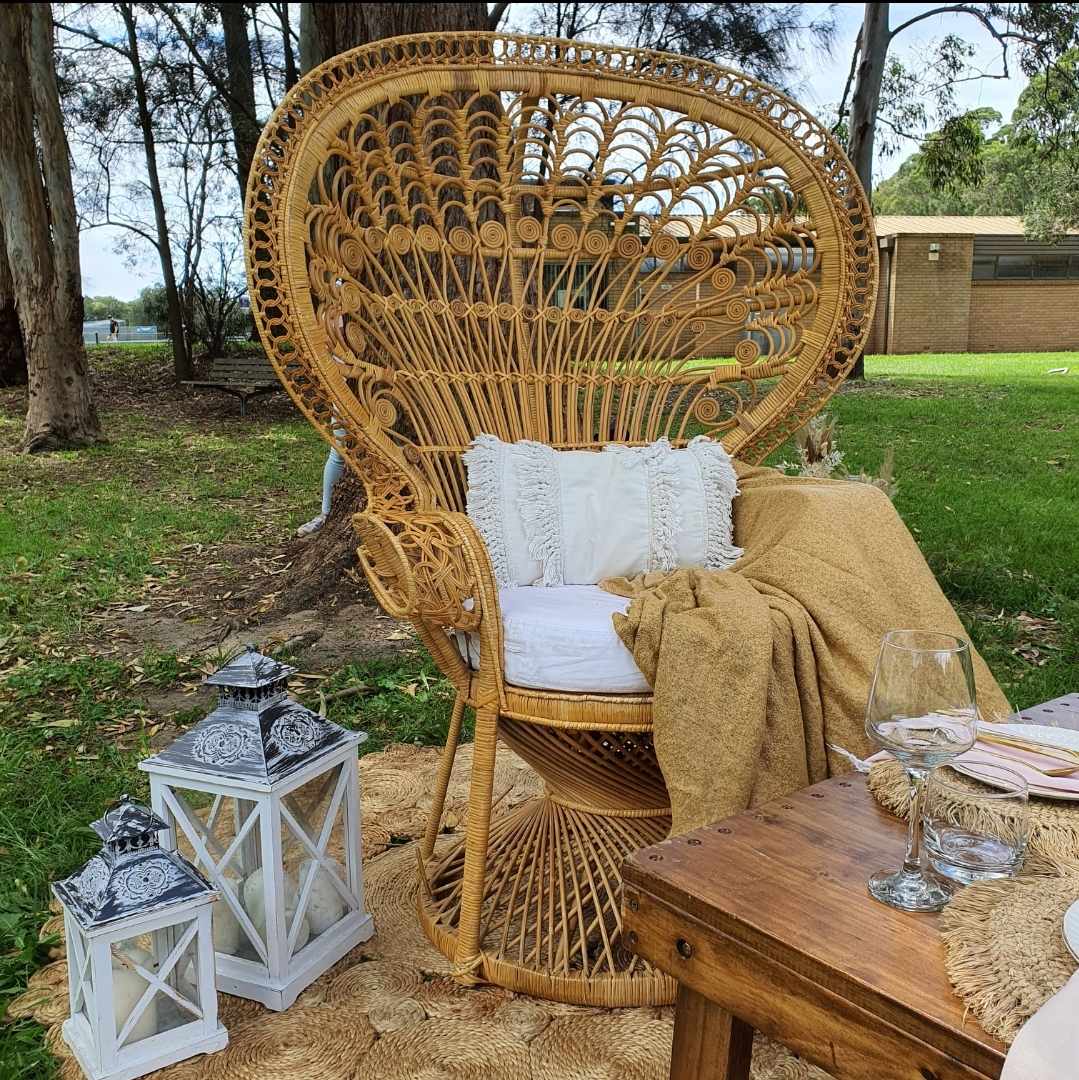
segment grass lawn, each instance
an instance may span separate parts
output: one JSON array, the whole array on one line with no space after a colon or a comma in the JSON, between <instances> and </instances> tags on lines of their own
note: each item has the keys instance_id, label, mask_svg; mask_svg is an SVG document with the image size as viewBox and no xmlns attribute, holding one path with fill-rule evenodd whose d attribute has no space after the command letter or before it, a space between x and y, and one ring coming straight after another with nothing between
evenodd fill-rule
<instances>
[{"instance_id":1,"label":"grass lawn","mask_svg":"<svg viewBox=\"0 0 1079 1080\"><path fill-rule=\"evenodd\" d=\"M82 453L26 458L0 449L0 860L0 1010L48 954L50 943L37 941L48 901L47 883L82 862L97 846L84 826L122 792L146 794L136 763L154 739L199 718L196 706L163 717L155 696L190 687L221 658L214 647L182 650L116 644L120 615L152 605L163 610L200 587L207 607L226 602L231 585L265 569L256 557L272 558L293 528L313 511L319 488L324 445L282 399L258 405L242 420L230 398L208 396L197 404L169 386L160 348L90 350L110 445ZM867 384L840 393L833 404L848 471L877 471L887 447L895 447L899 510L1013 702L1021 708L1079 687L1079 358L1074 354L870 358ZM436 742L443 734L449 700L446 688L422 651L407 647L394 659L354 659L323 671L326 691L364 683L369 693L331 702L332 718L373 731L372 747L396 739ZM38 1025L23 1021L0 1025L0 1080L38 1080L53 1074ZM15 444L21 425L21 398L17 391L0 391L0 447ZM200 576L211 563L224 584L207 590ZM1068 375L1046 375L1053 367L1071 367Z\"/></svg>"},{"instance_id":2,"label":"grass lawn","mask_svg":"<svg viewBox=\"0 0 1079 1080\"><path fill-rule=\"evenodd\" d=\"M927 560L1013 704L1023 708L1079 688L1079 357L1075 354L1004 354L975 356L935 355L872 358L865 387L838 395L832 408L840 423L840 445L849 463L873 473L880 465L886 447L894 446L899 489L895 505L918 540ZM1068 375L1048 375L1048 369L1070 367Z\"/></svg>"}]
</instances>

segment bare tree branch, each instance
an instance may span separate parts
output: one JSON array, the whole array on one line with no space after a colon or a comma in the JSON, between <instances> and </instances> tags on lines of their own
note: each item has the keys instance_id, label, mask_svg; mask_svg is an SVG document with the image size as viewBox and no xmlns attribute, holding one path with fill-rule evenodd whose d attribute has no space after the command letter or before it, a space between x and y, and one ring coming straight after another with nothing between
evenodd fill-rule
<instances>
[{"instance_id":1,"label":"bare tree branch","mask_svg":"<svg viewBox=\"0 0 1079 1080\"><path fill-rule=\"evenodd\" d=\"M229 104L234 109L243 114L252 123L258 126L258 118L246 103L237 99L231 92L227 82L220 77L207 62L200 52L195 42L175 11L172 4L158 4L158 8L170 22L188 49L192 58L206 79Z\"/></svg>"},{"instance_id":2,"label":"bare tree branch","mask_svg":"<svg viewBox=\"0 0 1079 1080\"><path fill-rule=\"evenodd\" d=\"M847 104L853 85L862 45L862 29L860 26L852 53L851 62L841 98L833 131L841 124L847 114Z\"/></svg>"}]
</instances>

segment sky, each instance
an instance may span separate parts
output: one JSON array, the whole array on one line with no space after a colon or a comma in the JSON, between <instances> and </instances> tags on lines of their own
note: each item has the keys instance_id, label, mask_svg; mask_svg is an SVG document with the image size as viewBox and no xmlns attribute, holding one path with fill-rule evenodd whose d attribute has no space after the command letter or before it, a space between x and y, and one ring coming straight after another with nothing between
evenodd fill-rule
<instances>
[{"instance_id":1,"label":"sky","mask_svg":"<svg viewBox=\"0 0 1079 1080\"><path fill-rule=\"evenodd\" d=\"M115 250L116 230L104 226L81 235L81 258L84 293L89 296L111 295L124 300L133 299L143 287L161 280L155 253L149 250L133 269ZM841 3L834 5L838 31L831 55L823 55L807 49L801 62L806 75L793 88L794 96L813 113L827 113L841 98L854 43L863 14L864 4ZM896 38L891 55L914 62L921 53L948 33L965 37L978 50L972 62L978 70L995 74L1001 71L999 48L988 33L971 17L949 14L923 20ZM961 85L957 96L960 108L992 107L1008 118L1026 81L1018 71L1013 57L1011 77L974 80ZM875 170L876 181L891 175L917 145L911 142L888 159L878 154ZM937 5L931 4L896 3L891 5L891 20L893 27ZM827 9L827 4L808 4L818 15Z\"/></svg>"}]
</instances>

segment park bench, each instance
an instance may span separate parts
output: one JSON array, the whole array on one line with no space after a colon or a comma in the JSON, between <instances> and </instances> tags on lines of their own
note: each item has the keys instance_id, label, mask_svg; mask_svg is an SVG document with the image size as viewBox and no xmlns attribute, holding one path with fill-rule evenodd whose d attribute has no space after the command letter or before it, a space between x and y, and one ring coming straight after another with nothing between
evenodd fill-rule
<instances>
[{"instance_id":1,"label":"park bench","mask_svg":"<svg viewBox=\"0 0 1079 1080\"><path fill-rule=\"evenodd\" d=\"M195 388L219 390L237 397L240 402L240 415L245 416L247 402L257 397L279 391L282 387L272 366L263 356L240 355L227 357L216 357L211 362L207 379L184 381L183 385Z\"/></svg>"}]
</instances>

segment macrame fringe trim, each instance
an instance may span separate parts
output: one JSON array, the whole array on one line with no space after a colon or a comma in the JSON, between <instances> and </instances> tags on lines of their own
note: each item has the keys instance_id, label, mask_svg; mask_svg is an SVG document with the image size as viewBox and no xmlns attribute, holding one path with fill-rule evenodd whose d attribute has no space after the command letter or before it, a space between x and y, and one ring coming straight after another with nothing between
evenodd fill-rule
<instances>
[{"instance_id":1,"label":"macrame fringe trim","mask_svg":"<svg viewBox=\"0 0 1079 1080\"><path fill-rule=\"evenodd\" d=\"M688 443L688 450L694 455L701 473L704 491L706 516L706 567L710 569L729 569L742 555L744 551L733 543L732 501L739 493L736 474L730 457L722 445L705 436L698 436Z\"/></svg>"},{"instance_id":2,"label":"macrame fringe trim","mask_svg":"<svg viewBox=\"0 0 1079 1080\"><path fill-rule=\"evenodd\" d=\"M511 453L518 484L518 511L521 517L531 557L540 562L543 568L543 586L564 585L564 563L563 556L561 487L556 450L542 443L531 441L520 441L512 445Z\"/></svg>"},{"instance_id":3,"label":"macrame fringe trim","mask_svg":"<svg viewBox=\"0 0 1079 1080\"><path fill-rule=\"evenodd\" d=\"M509 449L505 443L492 435L480 434L473 441L472 446L463 456L468 478L466 501L466 513L476 526L487 549L496 581L501 588L516 585L510 567L503 526L504 485L503 478L506 455Z\"/></svg>"},{"instance_id":4,"label":"macrame fringe trim","mask_svg":"<svg viewBox=\"0 0 1079 1080\"><path fill-rule=\"evenodd\" d=\"M648 571L671 571L679 566L677 540L682 524L682 507L680 497L683 486L674 449L665 436L644 447L629 447L618 444L606 444L602 452L618 455L629 468L644 466L650 527Z\"/></svg>"},{"instance_id":5,"label":"macrame fringe trim","mask_svg":"<svg viewBox=\"0 0 1079 1080\"><path fill-rule=\"evenodd\" d=\"M992 949L995 910L1016 883L1010 880L987 882L967 887L943 912L940 932L946 949L945 966L948 977L960 998L974 1013L985 1030L1010 1045L1028 1016L1018 1015L1012 982L997 967Z\"/></svg>"}]
</instances>

